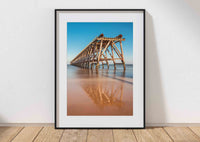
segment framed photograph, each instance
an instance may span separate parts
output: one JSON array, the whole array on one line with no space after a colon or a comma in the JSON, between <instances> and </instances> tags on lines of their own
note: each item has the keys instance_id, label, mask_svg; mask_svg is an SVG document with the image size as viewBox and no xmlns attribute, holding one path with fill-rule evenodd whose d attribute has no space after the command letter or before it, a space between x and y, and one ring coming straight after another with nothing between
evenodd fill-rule
<instances>
[{"instance_id":1,"label":"framed photograph","mask_svg":"<svg viewBox=\"0 0 200 142\"><path fill-rule=\"evenodd\" d=\"M145 9L56 9L55 12L55 92L55 128L145 128L145 68Z\"/></svg>"}]
</instances>

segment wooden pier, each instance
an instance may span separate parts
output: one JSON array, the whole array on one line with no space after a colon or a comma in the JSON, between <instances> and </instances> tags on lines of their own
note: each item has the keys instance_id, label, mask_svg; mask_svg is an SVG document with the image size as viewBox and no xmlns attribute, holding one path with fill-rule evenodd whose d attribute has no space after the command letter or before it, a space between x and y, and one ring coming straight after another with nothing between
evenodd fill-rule
<instances>
[{"instance_id":1,"label":"wooden pier","mask_svg":"<svg viewBox=\"0 0 200 142\"><path fill-rule=\"evenodd\" d=\"M106 64L109 69L109 62L113 62L114 66L114 69L116 69L116 60L120 60L123 65L125 71L126 68L124 58L123 50L122 45L122 41L125 41L121 34L113 38L104 37L104 34L101 34L93 40L71 61L71 65L73 65L84 68L93 69L96 64L96 69L98 69L100 65L100 63L102 64L102 68L104 68L104 63ZM118 49L117 44L117 43L121 43L118 45L120 46Z\"/></svg>"}]
</instances>

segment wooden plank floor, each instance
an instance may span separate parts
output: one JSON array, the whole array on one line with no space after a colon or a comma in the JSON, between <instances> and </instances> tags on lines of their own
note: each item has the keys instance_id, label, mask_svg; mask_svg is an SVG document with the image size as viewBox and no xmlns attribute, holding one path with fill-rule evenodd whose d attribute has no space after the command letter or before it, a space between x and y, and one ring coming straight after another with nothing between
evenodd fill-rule
<instances>
[{"instance_id":1,"label":"wooden plank floor","mask_svg":"<svg viewBox=\"0 0 200 142\"><path fill-rule=\"evenodd\" d=\"M11 142L9 141L16 142L200 142L200 127L155 127L143 129L87 129L54 129L54 127L35 127L0 127L0 142Z\"/></svg>"}]
</instances>

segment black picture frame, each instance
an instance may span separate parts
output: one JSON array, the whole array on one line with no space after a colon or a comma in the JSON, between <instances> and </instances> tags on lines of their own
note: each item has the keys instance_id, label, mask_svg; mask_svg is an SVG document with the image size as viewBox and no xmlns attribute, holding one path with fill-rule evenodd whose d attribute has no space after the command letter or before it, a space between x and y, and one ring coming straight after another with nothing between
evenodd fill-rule
<instances>
[{"instance_id":1,"label":"black picture frame","mask_svg":"<svg viewBox=\"0 0 200 142\"><path fill-rule=\"evenodd\" d=\"M57 129L144 129L145 127L145 27L146 23L145 21L146 15L145 17L146 10L144 9L55 9L54 12L54 47L54 53L55 51L54 58L55 58L54 61L55 71L54 69L55 74L54 75L55 83L54 87L55 87L54 91L55 97L54 95L55 100L54 107L54 128ZM56 117L57 111L57 76L57 46L56 48L57 42L57 35L56 37L57 29L57 12L59 11L95 11L129 11L142 12L143 14L143 22L144 20L143 27L143 62L143 97L143 127L131 127L133 128L121 127L118 128L114 127L91 127L77 127L59 127L55 124L57 124L57 115Z\"/></svg>"}]
</instances>

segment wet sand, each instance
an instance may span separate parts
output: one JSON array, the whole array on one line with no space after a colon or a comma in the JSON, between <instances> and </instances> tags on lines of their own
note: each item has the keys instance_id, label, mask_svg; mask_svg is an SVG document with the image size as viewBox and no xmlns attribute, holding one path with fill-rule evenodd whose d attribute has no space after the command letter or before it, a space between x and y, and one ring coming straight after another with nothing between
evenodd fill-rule
<instances>
[{"instance_id":1,"label":"wet sand","mask_svg":"<svg viewBox=\"0 0 200 142\"><path fill-rule=\"evenodd\" d=\"M98 70L101 72L97 72L86 69L81 69L76 67L72 67L74 68L73 73L68 73L67 88L67 116L90 115L107 115L105 116L112 115L133 115L133 78L128 78L123 75L118 75L111 73L109 73L104 70Z\"/></svg>"}]
</instances>

